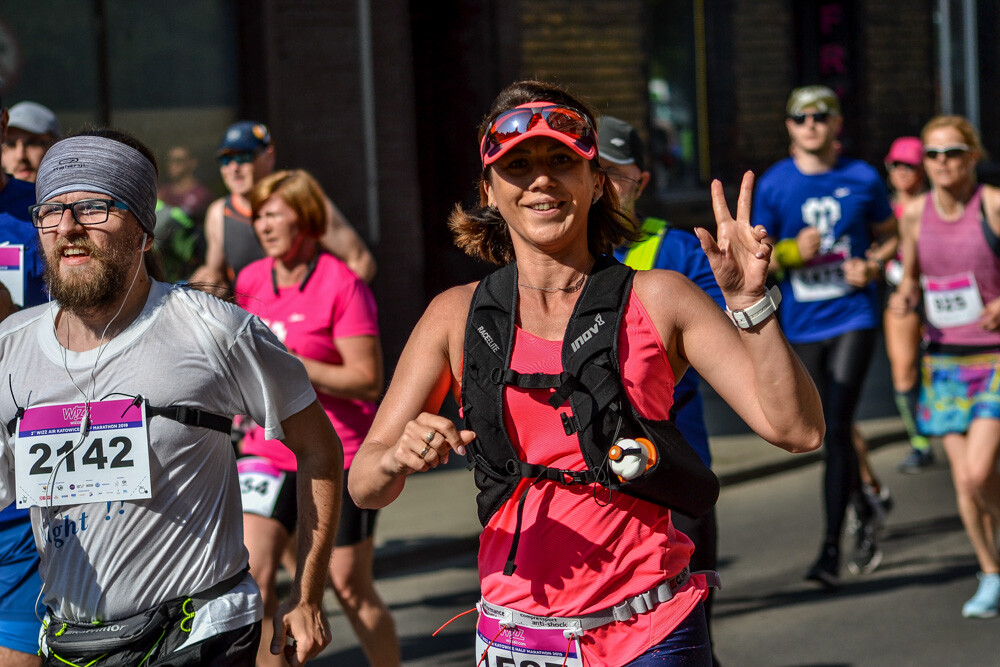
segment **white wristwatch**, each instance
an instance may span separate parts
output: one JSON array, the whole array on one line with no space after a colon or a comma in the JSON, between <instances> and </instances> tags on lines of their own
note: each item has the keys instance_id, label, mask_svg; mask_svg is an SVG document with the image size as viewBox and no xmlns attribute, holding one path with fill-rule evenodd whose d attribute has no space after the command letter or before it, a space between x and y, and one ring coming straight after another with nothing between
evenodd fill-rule
<instances>
[{"instance_id":1,"label":"white wristwatch","mask_svg":"<svg viewBox=\"0 0 1000 667\"><path fill-rule=\"evenodd\" d=\"M742 329L749 329L764 321L776 311L782 297L779 288L775 285L770 288L760 300L744 310L731 311L727 306L726 311L730 318L736 326Z\"/></svg>"}]
</instances>

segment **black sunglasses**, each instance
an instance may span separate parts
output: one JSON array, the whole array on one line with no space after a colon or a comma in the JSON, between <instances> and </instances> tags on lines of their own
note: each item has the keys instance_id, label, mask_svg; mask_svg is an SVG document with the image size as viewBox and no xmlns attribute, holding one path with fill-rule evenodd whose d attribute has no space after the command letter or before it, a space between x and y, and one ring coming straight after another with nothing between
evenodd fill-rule
<instances>
[{"instance_id":1,"label":"black sunglasses","mask_svg":"<svg viewBox=\"0 0 1000 667\"><path fill-rule=\"evenodd\" d=\"M830 111L825 111L823 112L802 113L796 114L788 114L787 118L797 125L803 125L808 118L812 118L815 123L827 123L831 115Z\"/></svg>"}]
</instances>

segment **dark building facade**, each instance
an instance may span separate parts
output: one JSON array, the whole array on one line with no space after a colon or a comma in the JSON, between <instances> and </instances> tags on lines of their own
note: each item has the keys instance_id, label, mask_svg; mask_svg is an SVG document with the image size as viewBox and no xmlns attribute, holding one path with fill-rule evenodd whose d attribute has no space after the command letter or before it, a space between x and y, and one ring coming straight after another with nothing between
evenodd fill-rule
<instances>
[{"instance_id":1,"label":"dark building facade","mask_svg":"<svg viewBox=\"0 0 1000 667\"><path fill-rule=\"evenodd\" d=\"M642 206L679 224L710 224L707 187L712 177L734 187L744 169L762 170L788 153L783 117L787 93L798 84L827 83L843 94L845 115L844 152L878 164L894 137L915 133L938 111L964 112L981 125L988 148L1000 155L1000 118L983 111L995 108L1000 47L997 38L999 1L781 0L540 0L534 2L483 0L174 0L167 2L6 0L0 8L0 84L6 106L26 98L51 106L70 130L85 122L113 123L136 133L161 155L177 142L190 146L201 161L199 176L222 194L213 152L227 124L243 117L268 122L275 139L279 166L311 170L375 251L380 270L375 285L390 368L427 301L447 286L479 278L489 267L461 256L451 243L445 221L455 202L474 202L479 171L475 130L496 92L516 78L539 78L564 83L591 101L597 112L619 116L638 126L648 141L654 182Z\"/></svg>"}]
</instances>

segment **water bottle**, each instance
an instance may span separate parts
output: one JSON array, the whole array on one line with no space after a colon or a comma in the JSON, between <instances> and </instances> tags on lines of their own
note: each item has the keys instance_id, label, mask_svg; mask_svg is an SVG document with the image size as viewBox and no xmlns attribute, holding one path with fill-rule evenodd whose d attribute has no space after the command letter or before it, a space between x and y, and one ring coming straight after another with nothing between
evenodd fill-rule
<instances>
[{"instance_id":1,"label":"water bottle","mask_svg":"<svg viewBox=\"0 0 1000 667\"><path fill-rule=\"evenodd\" d=\"M639 477L655 465L657 457L655 448L651 441L643 437L619 439L609 450L608 457L611 470L617 475L622 482L630 481Z\"/></svg>"}]
</instances>

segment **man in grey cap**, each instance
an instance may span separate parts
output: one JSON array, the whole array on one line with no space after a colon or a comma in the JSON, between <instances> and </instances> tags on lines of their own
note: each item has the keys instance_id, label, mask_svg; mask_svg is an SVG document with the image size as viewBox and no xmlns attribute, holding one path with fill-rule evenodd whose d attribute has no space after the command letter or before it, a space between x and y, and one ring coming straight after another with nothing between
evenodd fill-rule
<instances>
[{"instance_id":1,"label":"man in grey cap","mask_svg":"<svg viewBox=\"0 0 1000 667\"><path fill-rule=\"evenodd\" d=\"M301 464L298 484L300 544L297 576L290 597L276 612L272 653L283 651L294 666L316 655L331 639L321 605L339 510L343 450L301 365L257 317L202 292L157 281L148 274L143 256L152 248L156 197L156 163L148 148L124 132L93 130L55 143L41 163L31 215L46 262L45 280L54 301L13 314L0 327L0 370L8 389L0 398L0 507L15 500L19 508L30 507L35 544L40 554L43 601L49 612L40 650L47 664L151 665L253 665L260 636L261 599L249 571L242 531L241 493L229 434L233 415L247 414L293 451Z\"/></svg>"},{"instance_id":2,"label":"man in grey cap","mask_svg":"<svg viewBox=\"0 0 1000 667\"><path fill-rule=\"evenodd\" d=\"M249 194L256 182L273 172L275 164L275 150L269 130L262 122L240 121L230 126L224 134L218 150L220 173L230 194L213 202L207 210L204 223L206 246L204 265L198 268L191 277L190 282L220 286L234 286L236 275L248 264L264 256L252 227ZM346 263L353 272L368 283L373 279L376 267L374 258L358 234L331 200L327 199L327 230L320 240L323 247Z\"/></svg>"},{"instance_id":3,"label":"man in grey cap","mask_svg":"<svg viewBox=\"0 0 1000 667\"><path fill-rule=\"evenodd\" d=\"M61 129L55 114L47 107L31 101L24 101L10 107L7 133L0 155L0 162L4 171L17 179L35 183L38 167L45 153L51 145L61 137Z\"/></svg>"},{"instance_id":4,"label":"man in grey cap","mask_svg":"<svg viewBox=\"0 0 1000 667\"><path fill-rule=\"evenodd\" d=\"M666 220L652 217L640 218L635 210L638 199L650 180L650 173L645 170L645 153L644 144L637 130L625 121L612 116L603 116L598 119L599 153L601 164L619 195L622 208L643 231L645 238L628 247L616 249L615 255L620 261L638 270L655 269L673 270L683 274L707 293L724 309L725 302L706 255L695 235L690 231L672 227ZM712 465L702 397L699 391L700 377L693 369L689 369L674 387L674 406L669 415L686 440L698 454L707 467ZM678 512L671 515L674 526L690 538L695 546L690 565L692 570L716 570L718 558L716 513L714 509L694 519ZM705 606L711 642L711 615L714 592L710 590Z\"/></svg>"}]
</instances>

